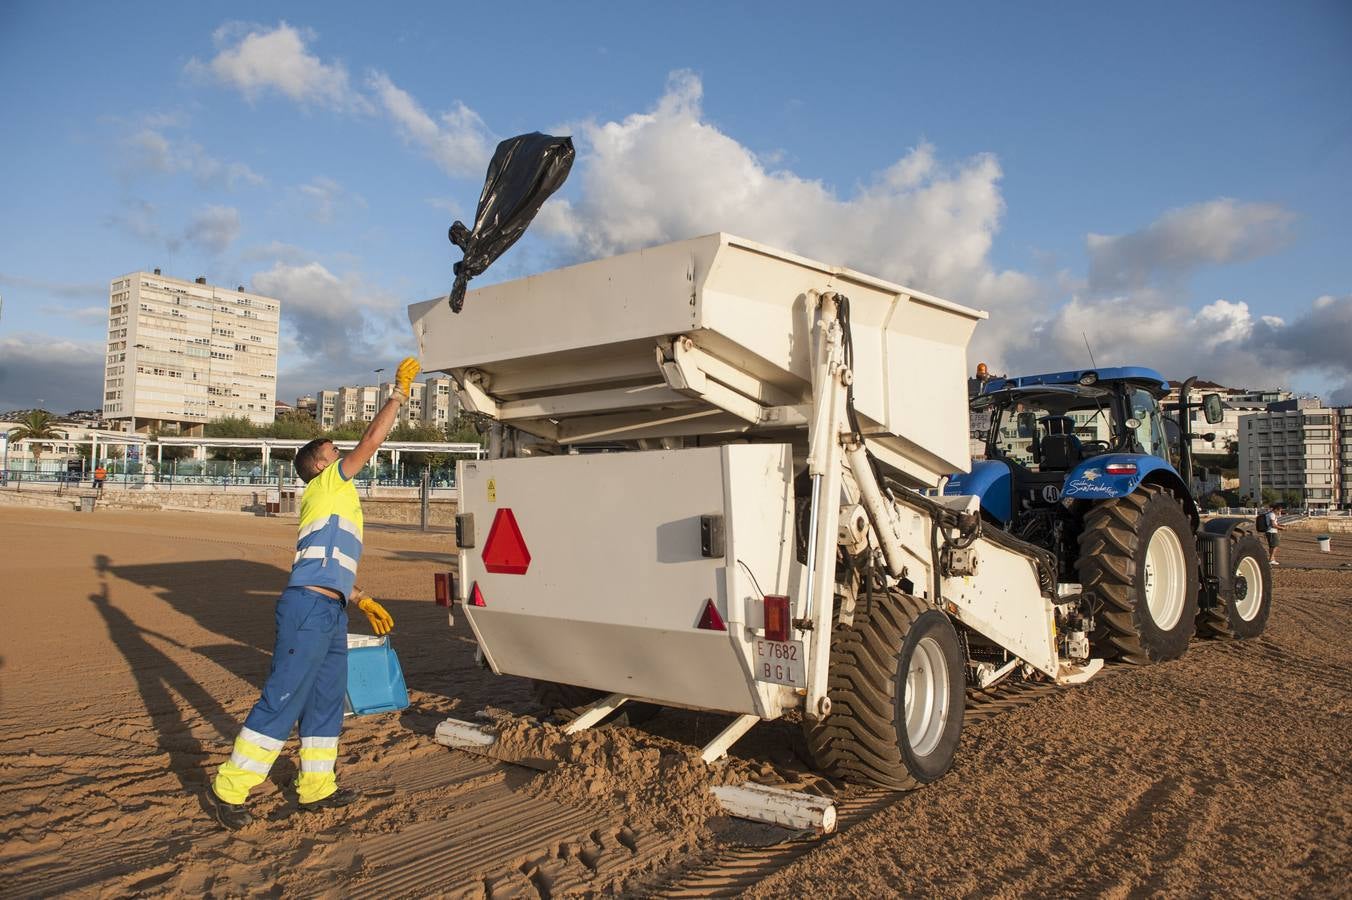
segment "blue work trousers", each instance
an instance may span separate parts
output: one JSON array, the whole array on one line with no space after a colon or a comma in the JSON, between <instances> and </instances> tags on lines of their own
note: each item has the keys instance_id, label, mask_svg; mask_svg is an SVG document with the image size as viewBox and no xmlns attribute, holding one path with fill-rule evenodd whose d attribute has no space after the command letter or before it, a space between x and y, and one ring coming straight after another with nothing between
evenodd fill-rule
<instances>
[{"instance_id":1,"label":"blue work trousers","mask_svg":"<svg viewBox=\"0 0 1352 900\"><path fill-rule=\"evenodd\" d=\"M337 738L341 731L347 682L347 616L345 606L331 597L303 587L288 587L279 598L276 609L276 643L270 672L259 699L246 718L245 728L284 742L298 722L301 738Z\"/></svg>"}]
</instances>

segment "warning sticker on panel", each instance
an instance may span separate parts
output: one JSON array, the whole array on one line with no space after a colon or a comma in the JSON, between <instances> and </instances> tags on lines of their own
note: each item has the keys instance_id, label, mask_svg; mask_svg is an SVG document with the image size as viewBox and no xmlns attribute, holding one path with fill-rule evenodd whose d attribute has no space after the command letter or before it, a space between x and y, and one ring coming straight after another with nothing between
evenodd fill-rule
<instances>
[{"instance_id":1,"label":"warning sticker on panel","mask_svg":"<svg viewBox=\"0 0 1352 900\"><path fill-rule=\"evenodd\" d=\"M491 503L496 503L497 496L496 487L496 482L495 478L489 478L487 481L487 500Z\"/></svg>"}]
</instances>

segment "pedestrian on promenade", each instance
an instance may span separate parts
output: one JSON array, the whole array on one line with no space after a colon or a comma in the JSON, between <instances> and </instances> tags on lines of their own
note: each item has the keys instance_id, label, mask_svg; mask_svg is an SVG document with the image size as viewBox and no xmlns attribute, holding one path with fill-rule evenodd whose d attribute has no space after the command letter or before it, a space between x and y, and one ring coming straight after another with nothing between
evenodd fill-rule
<instances>
[{"instance_id":1,"label":"pedestrian on promenade","mask_svg":"<svg viewBox=\"0 0 1352 900\"><path fill-rule=\"evenodd\" d=\"M1278 565L1277 555L1279 548L1279 531L1284 530L1284 526L1279 523L1279 516L1284 513L1285 507L1280 503L1273 503L1264 515L1265 523L1264 531L1269 549L1270 565Z\"/></svg>"}]
</instances>

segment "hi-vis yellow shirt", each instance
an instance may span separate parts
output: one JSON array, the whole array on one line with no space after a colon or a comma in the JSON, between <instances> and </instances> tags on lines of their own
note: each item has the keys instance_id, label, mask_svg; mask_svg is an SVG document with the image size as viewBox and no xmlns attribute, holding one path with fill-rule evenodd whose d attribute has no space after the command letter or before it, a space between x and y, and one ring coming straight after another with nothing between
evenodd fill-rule
<instances>
[{"instance_id":1,"label":"hi-vis yellow shirt","mask_svg":"<svg viewBox=\"0 0 1352 900\"><path fill-rule=\"evenodd\" d=\"M345 599L352 591L363 544L363 517L358 494L352 481L342 476L341 459L333 462L307 484L301 497L300 527L296 553L288 586L317 586L339 591Z\"/></svg>"}]
</instances>

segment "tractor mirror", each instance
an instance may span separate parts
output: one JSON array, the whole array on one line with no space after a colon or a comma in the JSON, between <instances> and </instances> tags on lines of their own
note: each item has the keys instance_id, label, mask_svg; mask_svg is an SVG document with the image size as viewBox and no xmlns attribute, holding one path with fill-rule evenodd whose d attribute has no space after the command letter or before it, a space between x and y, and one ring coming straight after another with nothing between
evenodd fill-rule
<instances>
[{"instance_id":1,"label":"tractor mirror","mask_svg":"<svg viewBox=\"0 0 1352 900\"><path fill-rule=\"evenodd\" d=\"M1216 439L1216 434L1213 432L1207 432L1198 436L1203 440L1209 442L1214 442Z\"/></svg>"},{"instance_id":2,"label":"tractor mirror","mask_svg":"<svg viewBox=\"0 0 1352 900\"><path fill-rule=\"evenodd\" d=\"M1037 417L1036 413L1030 412L1021 412L1017 414L1018 437L1023 438L1035 438L1037 435Z\"/></svg>"},{"instance_id":3,"label":"tractor mirror","mask_svg":"<svg viewBox=\"0 0 1352 900\"><path fill-rule=\"evenodd\" d=\"M1224 412L1220 395L1215 393L1204 394L1202 405L1205 419L1208 424L1216 424L1222 422L1224 418Z\"/></svg>"}]
</instances>

